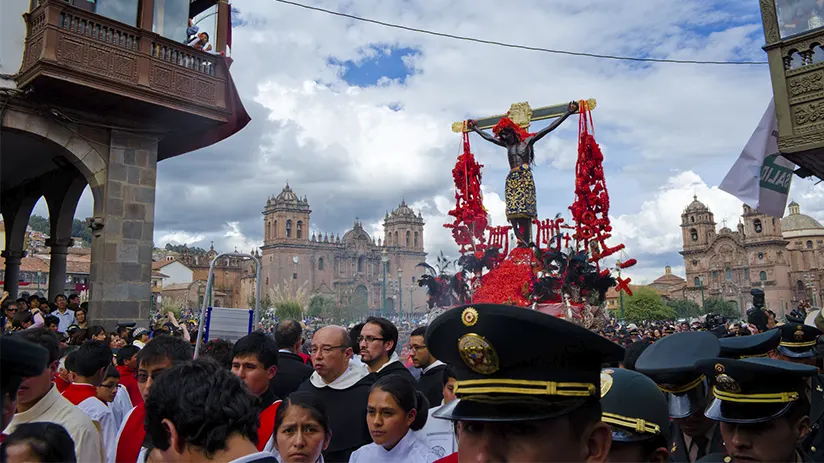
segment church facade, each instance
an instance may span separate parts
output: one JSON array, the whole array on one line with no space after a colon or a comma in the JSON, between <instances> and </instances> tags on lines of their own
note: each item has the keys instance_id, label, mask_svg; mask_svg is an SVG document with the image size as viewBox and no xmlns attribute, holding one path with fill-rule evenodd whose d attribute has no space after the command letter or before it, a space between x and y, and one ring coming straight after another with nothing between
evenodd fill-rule
<instances>
[{"instance_id":1,"label":"church facade","mask_svg":"<svg viewBox=\"0 0 824 463\"><path fill-rule=\"evenodd\" d=\"M372 238L357 219L343 236L318 235L310 231L310 206L307 198L298 196L287 183L278 196L267 199L263 212L264 244L261 249L262 279L264 293L278 285L291 287L292 293L300 289L310 293L331 296L341 305L353 306L364 311L379 311L383 303L390 313L401 310L407 315L411 310L424 311L426 300L425 289L417 286L417 279L423 271L415 265L426 260L423 236L424 221L420 213L416 213L403 202L384 218L384 237L379 239ZM383 298L384 270L386 274L386 299Z\"/></svg>"},{"instance_id":2,"label":"church facade","mask_svg":"<svg viewBox=\"0 0 824 463\"><path fill-rule=\"evenodd\" d=\"M780 318L804 300L818 307L822 302L822 275L824 271L824 227L812 217L802 214L798 203L790 202L788 215L781 219L762 214L745 205L736 231L724 226L718 231L712 211L696 198L683 210L681 223L683 246L681 253L686 270L686 283L684 297L701 303L702 298L721 298L733 303L743 312L750 306L752 299L750 292L752 288L762 288L765 293L766 303Z\"/></svg>"}]
</instances>

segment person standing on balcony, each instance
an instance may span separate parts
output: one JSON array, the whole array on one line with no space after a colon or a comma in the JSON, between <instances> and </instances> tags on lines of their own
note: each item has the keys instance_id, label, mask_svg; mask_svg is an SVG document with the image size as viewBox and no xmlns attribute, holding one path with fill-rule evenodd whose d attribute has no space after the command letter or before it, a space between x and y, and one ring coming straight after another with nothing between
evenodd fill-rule
<instances>
[{"instance_id":1,"label":"person standing on balcony","mask_svg":"<svg viewBox=\"0 0 824 463\"><path fill-rule=\"evenodd\" d=\"M189 37L187 45L196 49L204 51L210 51L212 48L211 44L208 44L209 40L209 35L205 32L199 32L199 27L195 25L193 19L189 19L189 26L187 29L187 37Z\"/></svg>"}]
</instances>

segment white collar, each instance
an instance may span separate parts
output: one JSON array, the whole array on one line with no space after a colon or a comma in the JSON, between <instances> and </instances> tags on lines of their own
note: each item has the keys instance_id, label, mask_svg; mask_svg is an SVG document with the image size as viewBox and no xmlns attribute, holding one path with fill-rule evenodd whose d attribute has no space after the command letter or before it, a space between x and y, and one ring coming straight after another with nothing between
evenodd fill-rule
<instances>
[{"instance_id":1,"label":"white collar","mask_svg":"<svg viewBox=\"0 0 824 463\"><path fill-rule=\"evenodd\" d=\"M279 349L278 352L289 353L294 353L291 350L287 349Z\"/></svg>"},{"instance_id":2,"label":"white collar","mask_svg":"<svg viewBox=\"0 0 824 463\"><path fill-rule=\"evenodd\" d=\"M310 377L310 381L312 385L318 388L329 387L336 390L342 390L347 389L355 384L369 374L369 372L365 365L356 363L350 361L345 372L340 376L330 383L326 383L315 370Z\"/></svg>"},{"instance_id":3,"label":"white collar","mask_svg":"<svg viewBox=\"0 0 824 463\"><path fill-rule=\"evenodd\" d=\"M442 362L441 361L436 359L434 362L422 370L422 374L424 374L435 367L446 364Z\"/></svg>"},{"instance_id":4,"label":"white collar","mask_svg":"<svg viewBox=\"0 0 824 463\"><path fill-rule=\"evenodd\" d=\"M394 351L392 355L389 359L383 366L376 371L376 373L379 372L389 365L394 362L399 362L400 360L398 354Z\"/></svg>"},{"instance_id":5,"label":"white collar","mask_svg":"<svg viewBox=\"0 0 824 463\"><path fill-rule=\"evenodd\" d=\"M415 433L410 429L406 434L391 450L387 450L382 446L375 444L380 454L386 454L403 455L408 454L410 448L414 445L417 440Z\"/></svg>"}]
</instances>

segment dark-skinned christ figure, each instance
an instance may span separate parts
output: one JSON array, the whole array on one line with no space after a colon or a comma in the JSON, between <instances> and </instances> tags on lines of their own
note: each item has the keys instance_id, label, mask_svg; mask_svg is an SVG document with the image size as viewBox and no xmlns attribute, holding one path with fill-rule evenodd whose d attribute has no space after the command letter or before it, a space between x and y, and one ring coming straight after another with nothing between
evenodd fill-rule
<instances>
[{"instance_id":1,"label":"dark-skinned christ figure","mask_svg":"<svg viewBox=\"0 0 824 463\"><path fill-rule=\"evenodd\" d=\"M475 120L467 121L467 127L477 133L485 140L507 149L510 171L506 178L505 191L506 217L512 226L519 247L530 247L534 246L532 239L532 221L537 218L537 210L536 191L532 173L532 166L534 162L534 152L533 147L536 142L554 130L570 116L578 111L578 102L570 102L567 111L546 127L535 133L530 133L507 117L502 117L492 129L492 135L479 129Z\"/></svg>"}]
</instances>

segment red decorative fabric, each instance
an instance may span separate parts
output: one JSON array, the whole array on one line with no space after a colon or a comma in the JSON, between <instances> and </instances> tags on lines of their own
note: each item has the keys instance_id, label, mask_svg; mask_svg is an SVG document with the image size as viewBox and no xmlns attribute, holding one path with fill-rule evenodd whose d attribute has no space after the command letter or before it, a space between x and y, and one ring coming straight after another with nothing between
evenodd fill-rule
<instances>
[{"instance_id":1,"label":"red decorative fabric","mask_svg":"<svg viewBox=\"0 0 824 463\"><path fill-rule=\"evenodd\" d=\"M62 394L65 398L75 405L78 405L85 400L91 397L96 397L96 389L94 386L87 384L83 384L71 383Z\"/></svg>"},{"instance_id":2,"label":"red decorative fabric","mask_svg":"<svg viewBox=\"0 0 824 463\"><path fill-rule=\"evenodd\" d=\"M455 166L452 171L455 187L456 206L448 214L454 218L452 223L445 224L444 227L451 229L454 240L460 248L460 253L483 251L486 247L485 240L485 234L488 223L487 212L483 205L483 198L481 190L481 170L483 166L478 163L471 152L468 133L463 133L463 152L459 156Z\"/></svg>"},{"instance_id":3,"label":"red decorative fabric","mask_svg":"<svg viewBox=\"0 0 824 463\"><path fill-rule=\"evenodd\" d=\"M534 133L529 133L524 129L507 117L503 117L493 128L493 134L497 137L502 130L506 129L510 129L518 136L519 140L523 140L534 135Z\"/></svg>"},{"instance_id":4,"label":"red decorative fabric","mask_svg":"<svg viewBox=\"0 0 824 463\"><path fill-rule=\"evenodd\" d=\"M54 382L57 389L61 394L68 388L71 383L71 382L65 380L61 377L58 375L54 377Z\"/></svg>"},{"instance_id":5,"label":"red decorative fabric","mask_svg":"<svg viewBox=\"0 0 824 463\"><path fill-rule=\"evenodd\" d=\"M117 369L120 375L120 384L125 387L129 395L131 402L134 406L136 406L144 403L135 375L136 372L125 365L117 365Z\"/></svg>"},{"instance_id":6,"label":"red decorative fabric","mask_svg":"<svg viewBox=\"0 0 824 463\"><path fill-rule=\"evenodd\" d=\"M275 418L276 412L282 401L278 400L262 411L259 415L258 444L257 445L258 451L263 451L266 444L272 435L274 430Z\"/></svg>"},{"instance_id":7,"label":"red decorative fabric","mask_svg":"<svg viewBox=\"0 0 824 463\"><path fill-rule=\"evenodd\" d=\"M116 463L133 463L137 461L141 450L142 445L145 439L146 433L144 426L145 414L145 409L142 403L133 409L129 414L118 437L116 453Z\"/></svg>"}]
</instances>

